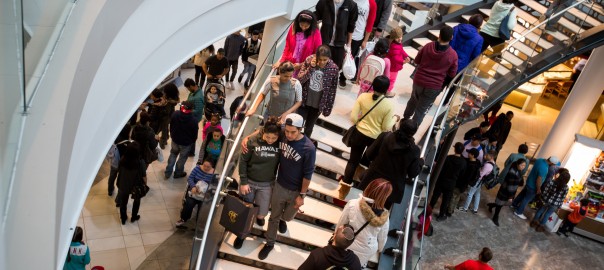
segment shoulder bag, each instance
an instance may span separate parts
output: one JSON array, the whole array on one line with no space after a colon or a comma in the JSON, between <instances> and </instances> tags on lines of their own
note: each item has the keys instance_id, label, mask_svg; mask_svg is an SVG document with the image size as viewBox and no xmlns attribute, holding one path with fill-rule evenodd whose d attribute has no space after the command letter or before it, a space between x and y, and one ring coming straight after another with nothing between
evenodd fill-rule
<instances>
[{"instance_id":1,"label":"shoulder bag","mask_svg":"<svg viewBox=\"0 0 604 270\"><path fill-rule=\"evenodd\" d=\"M360 230L355 231L354 236L356 237L370 222L371 221L367 221L361 228L358 229ZM331 245L333 243L334 237L335 232L334 232L328 241L328 245Z\"/></svg>"},{"instance_id":2,"label":"shoulder bag","mask_svg":"<svg viewBox=\"0 0 604 270\"><path fill-rule=\"evenodd\" d=\"M511 13L514 9L514 7L512 7L508 13L503 19L500 24L498 33L501 39L502 38L504 40L509 40L511 36L511 30L508 26L508 25L510 18Z\"/></svg>"},{"instance_id":3,"label":"shoulder bag","mask_svg":"<svg viewBox=\"0 0 604 270\"><path fill-rule=\"evenodd\" d=\"M345 131L342 138L342 142L348 147L352 146L351 145L351 142L352 134L356 128L356 124L352 126L347 130ZM373 107L358 120L360 121L357 121L357 124L361 122L381 101L386 97L384 95L376 104L372 106Z\"/></svg>"}]
</instances>

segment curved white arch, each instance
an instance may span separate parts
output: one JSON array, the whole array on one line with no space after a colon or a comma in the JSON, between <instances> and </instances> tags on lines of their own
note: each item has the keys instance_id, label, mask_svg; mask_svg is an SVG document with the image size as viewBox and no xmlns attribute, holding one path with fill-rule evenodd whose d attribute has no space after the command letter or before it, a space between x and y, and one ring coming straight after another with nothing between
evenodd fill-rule
<instances>
[{"instance_id":1,"label":"curved white arch","mask_svg":"<svg viewBox=\"0 0 604 270\"><path fill-rule=\"evenodd\" d=\"M112 141L135 108L167 74L195 52L236 30L260 21L284 15L290 18L304 7L312 6L317 1L283 0L190 0L168 1L163 0L115 1L79 0L66 26L65 31L38 90L31 104L30 114L26 117L23 139L6 227L3 233L3 253L7 255L2 269L49 269L48 265L61 266L69 241L97 169Z\"/></svg>"}]
</instances>

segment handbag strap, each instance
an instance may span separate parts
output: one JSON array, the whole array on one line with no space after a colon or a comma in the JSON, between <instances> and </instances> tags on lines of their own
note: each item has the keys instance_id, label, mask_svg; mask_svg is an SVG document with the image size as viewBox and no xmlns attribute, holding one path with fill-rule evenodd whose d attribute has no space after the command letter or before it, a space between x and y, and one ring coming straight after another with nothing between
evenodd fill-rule
<instances>
[{"instance_id":1,"label":"handbag strap","mask_svg":"<svg viewBox=\"0 0 604 270\"><path fill-rule=\"evenodd\" d=\"M384 95L378 102L371 107L369 111L362 116L357 122L357 124L361 122L365 117L366 116L386 97Z\"/></svg>"},{"instance_id":2,"label":"handbag strap","mask_svg":"<svg viewBox=\"0 0 604 270\"><path fill-rule=\"evenodd\" d=\"M354 233L355 238L370 222L371 221L367 221L359 230Z\"/></svg>"}]
</instances>

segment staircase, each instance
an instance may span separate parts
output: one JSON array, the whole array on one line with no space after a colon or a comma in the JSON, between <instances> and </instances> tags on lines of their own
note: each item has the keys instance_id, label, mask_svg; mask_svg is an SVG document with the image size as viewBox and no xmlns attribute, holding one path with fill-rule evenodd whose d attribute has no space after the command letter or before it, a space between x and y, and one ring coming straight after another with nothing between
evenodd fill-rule
<instances>
[{"instance_id":1,"label":"staircase","mask_svg":"<svg viewBox=\"0 0 604 270\"><path fill-rule=\"evenodd\" d=\"M432 164L435 159L439 141L455 130L460 125L477 117L490 106L523 83L548 68L585 51L601 45L604 40L602 21L604 15L601 3L582 3L567 11L557 26L559 31L555 33L545 33L538 29L530 30L539 23L538 18L547 8L548 1L537 1L521 0L518 15L518 24L514 29L513 37L519 40L503 50L500 58L495 59L493 49L478 58L460 75L461 81L449 87L455 94L447 106L441 104L433 115L430 128L419 142L426 164ZM342 132L350 127L351 122L320 116L311 138L317 145L316 169L309 187L309 194L296 219L288 223L288 232L278 235L275 248L265 260L259 260L257 256L265 241L263 235L267 228L254 225L252 233L238 250L233 248L234 235L225 231L216 221L221 213L220 202L225 193L216 192L211 203L203 203L208 218L201 218L198 223L191 265L197 265L196 269L297 269L313 248L325 246L340 216L342 208L349 199L358 198L361 191L354 187L344 201L338 199L338 177L343 175L350 149L341 142ZM377 254L370 260L369 267L375 269L413 269L421 262L422 242L412 230L425 204L432 171L431 166L426 166L416 181L407 185L402 204L395 204L391 212L390 229L398 230L388 237L386 248L394 248L393 255ZM490 7L495 1L480 1L455 13L436 16L430 19L431 25L419 27L408 32L404 39L404 49L414 59L421 46L437 39L439 28L445 25L453 27L460 23L465 23L472 14L490 15ZM217 191L226 190L231 178L238 182L237 167L240 139L252 132L261 120L257 117L249 117L228 132L227 142L216 170L222 172L218 183L213 188ZM413 10L405 10L395 7L389 25L396 27L407 25L418 10L425 11L427 6L414 4ZM245 100L251 102L270 74L270 62L263 65ZM443 5L431 4L434 9L444 10Z\"/></svg>"}]
</instances>

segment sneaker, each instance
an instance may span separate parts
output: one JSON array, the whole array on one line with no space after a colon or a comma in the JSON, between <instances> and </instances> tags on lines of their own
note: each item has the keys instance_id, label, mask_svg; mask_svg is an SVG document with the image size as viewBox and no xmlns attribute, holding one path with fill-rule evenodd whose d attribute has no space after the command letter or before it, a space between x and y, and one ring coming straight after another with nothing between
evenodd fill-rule
<instances>
[{"instance_id":1,"label":"sneaker","mask_svg":"<svg viewBox=\"0 0 604 270\"><path fill-rule=\"evenodd\" d=\"M525 220L528 218L523 214L519 214L515 212L514 211L514 215L515 215L519 218L523 220Z\"/></svg>"},{"instance_id":2,"label":"sneaker","mask_svg":"<svg viewBox=\"0 0 604 270\"><path fill-rule=\"evenodd\" d=\"M237 237L234 242L233 244L233 248L238 249L240 249L241 248L243 243L245 239L243 238L241 238Z\"/></svg>"},{"instance_id":3,"label":"sneaker","mask_svg":"<svg viewBox=\"0 0 604 270\"><path fill-rule=\"evenodd\" d=\"M140 219L140 215L135 215L137 216L132 216L131 219L131 223L133 223Z\"/></svg>"},{"instance_id":4,"label":"sneaker","mask_svg":"<svg viewBox=\"0 0 604 270\"><path fill-rule=\"evenodd\" d=\"M464 207L460 207L457 209L458 211L467 212L467 209L462 208Z\"/></svg>"},{"instance_id":5,"label":"sneaker","mask_svg":"<svg viewBox=\"0 0 604 270\"><path fill-rule=\"evenodd\" d=\"M260 219L261 218L256 218L256 224L262 227L265 225L265 220L264 218Z\"/></svg>"},{"instance_id":6,"label":"sneaker","mask_svg":"<svg viewBox=\"0 0 604 270\"><path fill-rule=\"evenodd\" d=\"M240 82L241 84L243 77L243 75L240 75L237 80L239 84Z\"/></svg>"},{"instance_id":7,"label":"sneaker","mask_svg":"<svg viewBox=\"0 0 604 270\"><path fill-rule=\"evenodd\" d=\"M339 83L339 87L341 88L345 88L347 84L345 80L340 80Z\"/></svg>"},{"instance_id":8,"label":"sneaker","mask_svg":"<svg viewBox=\"0 0 604 270\"><path fill-rule=\"evenodd\" d=\"M278 229L279 233L283 234L287 232L287 223L285 221L281 220L279 222L279 227Z\"/></svg>"},{"instance_id":9,"label":"sneaker","mask_svg":"<svg viewBox=\"0 0 604 270\"><path fill-rule=\"evenodd\" d=\"M265 245L260 251L258 255L258 257L261 261L262 260L266 259L270 252L273 250L274 246L272 245L265 244Z\"/></svg>"},{"instance_id":10,"label":"sneaker","mask_svg":"<svg viewBox=\"0 0 604 270\"><path fill-rule=\"evenodd\" d=\"M473 214L477 214L479 212L476 210L472 210L472 212Z\"/></svg>"},{"instance_id":11,"label":"sneaker","mask_svg":"<svg viewBox=\"0 0 604 270\"><path fill-rule=\"evenodd\" d=\"M185 222L185 221L181 219L181 220L178 221L174 224L178 227L183 226Z\"/></svg>"}]
</instances>

